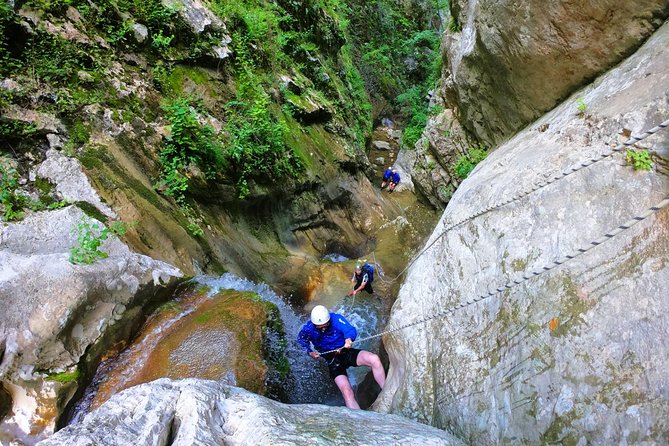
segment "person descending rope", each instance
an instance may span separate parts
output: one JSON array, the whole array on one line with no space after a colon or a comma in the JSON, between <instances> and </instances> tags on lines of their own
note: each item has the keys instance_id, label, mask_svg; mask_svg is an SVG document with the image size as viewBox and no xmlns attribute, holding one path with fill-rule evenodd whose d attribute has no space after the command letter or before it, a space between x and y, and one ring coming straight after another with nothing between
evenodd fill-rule
<instances>
[{"instance_id":1,"label":"person descending rope","mask_svg":"<svg viewBox=\"0 0 669 446\"><path fill-rule=\"evenodd\" d=\"M385 383L385 371L378 356L368 351L350 348L357 336L357 330L341 315L330 311L324 306L318 305L311 310L310 321L306 322L298 334L298 342L312 358L316 359L322 357L327 361L330 375L341 392L346 406L351 409L360 409L347 375L347 368L357 366L367 366L371 368L374 378L382 389ZM326 352L322 356L319 351Z\"/></svg>"},{"instance_id":2,"label":"person descending rope","mask_svg":"<svg viewBox=\"0 0 669 446\"><path fill-rule=\"evenodd\" d=\"M351 282L354 283L353 289L348 293L348 296L353 296L358 292L362 290L366 291L370 294L375 293L372 287L372 283L374 279L374 269L372 265L366 263L361 266L359 265L355 265L355 270L351 279Z\"/></svg>"},{"instance_id":3,"label":"person descending rope","mask_svg":"<svg viewBox=\"0 0 669 446\"><path fill-rule=\"evenodd\" d=\"M380 187L382 191L385 187L386 187L393 172L392 168L390 167L388 167L383 176L383 179Z\"/></svg>"}]
</instances>

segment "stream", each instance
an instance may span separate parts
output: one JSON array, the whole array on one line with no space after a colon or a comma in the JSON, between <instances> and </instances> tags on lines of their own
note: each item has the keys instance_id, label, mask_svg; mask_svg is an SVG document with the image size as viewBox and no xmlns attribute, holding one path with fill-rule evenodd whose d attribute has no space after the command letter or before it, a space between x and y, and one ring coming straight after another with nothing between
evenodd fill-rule
<instances>
[{"instance_id":1,"label":"stream","mask_svg":"<svg viewBox=\"0 0 669 446\"><path fill-rule=\"evenodd\" d=\"M129 343L111 348L97 369L90 385L85 390L83 396L75 405L68 423L79 421L89 412L117 393L132 386L164 377L176 379L193 377L218 380L254 391L262 388L262 384L242 382L244 378L236 375L232 365L246 350L214 315L240 297L239 292L254 292L263 300L276 305L283 323L285 342L275 338L269 342L284 342L289 369L281 381L281 393L269 396L287 403L316 403L330 405L343 405L343 398L328 374L325 361L311 359L296 342L297 335L313 307L321 303L332 311L343 314L358 330L358 338L371 336L384 328L400 284L391 280L401 272L432 230L440 214L419 201L412 191L399 189L392 194L378 191L398 209L397 214L379 227L375 235L374 250L361 258L349 259L335 252L324 255L320 263L320 275L304 306L292 307L288 299L274 292L268 284L258 283L227 273L219 277L198 276L150 316L136 337ZM355 298L346 296L351 287L350 279L355 265L362 263L375 264L374 294L358 293ZM349 368L349 377L354 388L362 382L369 369L365 367ZM379 181L394 153L373 153L369 156L386 156L384 164L377 163ZM355 347L379 353L380 339L375 339Z\"/></svg>"}]
</instances>

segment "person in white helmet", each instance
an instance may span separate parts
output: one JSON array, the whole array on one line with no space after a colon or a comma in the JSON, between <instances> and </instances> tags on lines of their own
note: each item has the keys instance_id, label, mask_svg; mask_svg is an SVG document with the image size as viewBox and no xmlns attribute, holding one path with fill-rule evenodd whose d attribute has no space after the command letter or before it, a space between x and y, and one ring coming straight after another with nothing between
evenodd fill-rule
<instances>
[{"instance_id":1,"label":"person in white helmet","mask_svg":"<svg viewBox=\"0 0 669 446\"><path fill-rule=\"evenodd\" d=\"M298 342L312 358L316 359L320 357L324 358L328 364L329 372L342 394L347 408L359 409L360 407L357 402L346 371L350 366L367 366L371 368L374 377L379 386L383 388L385 381L385 371L378 356L368 351L351 348L357 336L357 330L341 315L330 311L322 305L318 305L312 309L310 321L305 323L298 335ZM326 352L332 350L336 351L322 355L318 352Z\"/></svg>"}]
</instances>

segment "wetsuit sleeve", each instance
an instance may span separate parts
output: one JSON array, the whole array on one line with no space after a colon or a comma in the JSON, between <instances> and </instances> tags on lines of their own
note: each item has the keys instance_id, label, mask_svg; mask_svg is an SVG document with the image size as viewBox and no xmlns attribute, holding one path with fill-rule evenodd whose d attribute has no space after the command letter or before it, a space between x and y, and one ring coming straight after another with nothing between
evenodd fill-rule
<instances>
[{"instance_id":1,"label":"wetsuit sleeve","mask_svg":"<svg viewBox=\"0 0 669 446\"><path fill-rule=\"evenodd\" d=\"M333 318L334 323L336 328L343 333L344 339L351 338L354 342L357 336L357 332L356 328L349 323L342 315L335 314Z\"/></svg>"},{"instance_id":2,"label":"wetsuit sleeve","mask_svg":"<svg viewBox=\"0 0 669 446\"><path fill-rule=\"evenodd\" d=\"M297 342L304 348L308 354L311 350L309 331L306 324L305 324L300 331L297 338Z\"/></svg>"}]
</instances>

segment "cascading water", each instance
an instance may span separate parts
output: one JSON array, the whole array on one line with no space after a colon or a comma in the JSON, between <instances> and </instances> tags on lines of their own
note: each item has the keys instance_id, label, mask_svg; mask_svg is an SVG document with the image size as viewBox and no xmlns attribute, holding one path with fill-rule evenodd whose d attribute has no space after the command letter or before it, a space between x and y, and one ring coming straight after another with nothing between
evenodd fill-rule
<instances>
[{"instance_id":1,"label":"cascading water","mask_svg":"<svg viewBox=\"0 0 669 446\"><path fill-rule=\"evenodd\" d=\"M286 394L289 403L318 403L336 405L343 403L340 393L328 375L324 360L315 360L308 356L296 341L297 335L307 319L307 315L299 317L283 298L270 289L266 284L253 282L228 273L220 277L200 276L194 279L198 283L211 287L210 296L215 294L221 289L233 289L239 291L251 291L277 306L283 320L285 334L288 341L286 351L290 366L290 376L287 383ZM351 309L347 302L342 302L331 310L343 314L352 324L358 328L359 337L368 336L377 329L379 319L377 315L381 305L377 301L372 305L360 302ZM367 368L351 369L349 373L352 383L359 382L368 370ZM373 348L377 352L378 346L378 340L375 345L355 346L363 349Z\"/></svg>"},{"instance_id":2,"label":"cascading water","mask_svg":"<svg viewBox=\"0 0 669 446\"><path fill-rule=\"evenodd\" d=\"M288 403L317 403L331 405L343 405L341 394L330 377L324 359L314 360L297 344L296 337L314 305L321 304L347 318L357 329L359 338L371 336L384 328L398 283L390 278L402 270L414 251L431 229L437 214L417 202L414 195L400 192L392 196L407 215L388 222L379 228L374 251L362 258L348 259L337 252L323 255L319 273L311 278L315 285L302 311L296 310L281 296L277 294L266 284L253 282L229 273L216 277L201 275L191 281L195 284L205 285L210 291L198 290L191 295L179 294L166 307L170 308L151 316L136 339L122 352L101 363L90 385L75 408L74 421L80 419L89 409L129 386L166 376L176 379L190 377L220 380L238 386L239 375L231 369L238 354L233 340L222 326L216 326L205 312L229 311L215 306L227 299L226 292L252 292L276 306L282 319L285 341L269 330L263 342L270 354L281 351L286 340L285 352L289 366L288 375L282 375L284 367L268 370L265 394ZM351 290L351 277L355 264L372 263L376 266L375 295L359 292L355 297L345 296ZM352 367L347 371L352 385L360 384L369 371L368 367ZM355 346L379 354L380 342L378 338ZM159 354L171 349L171 353L161 358ZM181 337L175 340L174 332L179 330ZM365 387L363 393L370 395L369 389Z\"/></svg>"},{"instance_id":3,"label":"cascading water","mask_svg":"<svg viewBox=\"0 0 669 446\"><path fill-rule=\"evenodd\" d=\"M120 353L101 363L96 372L91 384L75 407L70 422L80 421L86 413L122 389L166 375L164 370L152 362L153 353L174 342L174 329L185 325L195 330L175 345L169 355L172 372L179 377L197 376L220 380L232 385L236 385L234 372L222 364L230 361L230 355L234 356L235 344L229 333L210 327L206 329L197 324L189 326L187 319L198 315L201 310L214 302L214 298L227 290L242 292L252 292L276 306L282 319L286 343L285 352L289 365L289 374L271 385L281 387L275 396L287 403L316 403L332 405L343 405L343 400L340 393L328 375L326 363L322 360L313 360L296 341L297 335L309 315L298 316L284 298L273 291L266 284L258 283L227 273L219 277L199 276L191 280L196 286L203 285L209 290L203 295L201 291L191 296L179 296L165 306L173 310L160 312L160 317L153 317L149 319L136 339ZM343 314L358 329L360 337L367 336L377 330L382 305L379 300L360 297L355 300L350 298L323 303L331 305L333 311ZM352 384L360 383L369 369L363 367L348 369ZM268 332L269 349L279 351L282 340ZM377 340L375 345L364 345L355 347L376 350L379 344ZM182 374L174 370L175 365L188 372ZM212 376L212 368L217 373Z\"/></svg>"}]
</instances>

